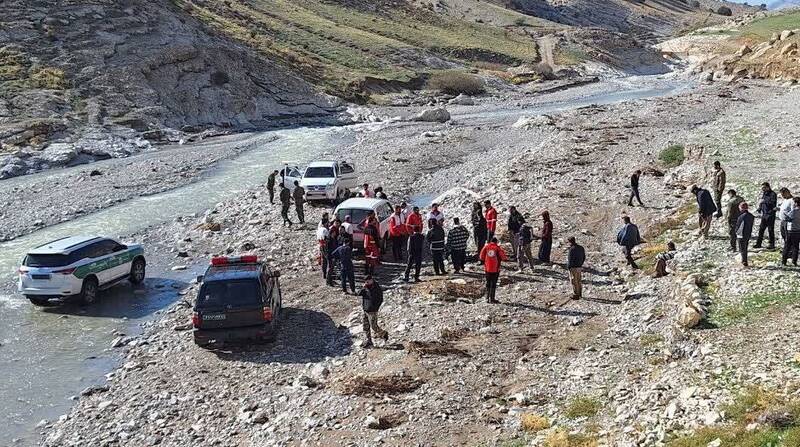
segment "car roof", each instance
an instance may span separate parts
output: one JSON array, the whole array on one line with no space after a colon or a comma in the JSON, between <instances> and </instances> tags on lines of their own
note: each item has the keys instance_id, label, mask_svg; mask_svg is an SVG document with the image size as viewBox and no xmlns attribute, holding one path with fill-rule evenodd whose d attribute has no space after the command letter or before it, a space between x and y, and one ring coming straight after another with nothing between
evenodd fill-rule
<instances>
[{"instance_id":1,"label":"car roof","mask_svg":"<svg viewBox=\"0 0 800 447\"><path fill-rule=\"evenodd\" d=\"M369 198L351 198L346 200L336 207L336 211L343 209L358 209L371 210L375 209L378 205L383 204L389 204L388 200L383 199Z\"/></svg>"},{"instance_id":2,"label":"car roof","mask_svg":"<svg viewBox=\"0 0 800 447\"><path fill-rule=\"evenodd\" d=\"M338 162L329 160L322 160L318 161L311 162L306 166L311 167L327 167L338 164Z\"/></svg>"},{"instance_id":3,"label":"car roof","mask_svg":"<svg viewBox=\"0 0 800 447\"><path fill-rule=\"evenodd\" d=\"M71 236L52 241L37 247L29 251L28 254L67 254L75 250L91 243L105 239L105 238L97 236Z\"/></svg>"},{"instance_id":4,"label":"car roof","mask_svg":"<svg viewBox=\"0 0 800 447\"><path fill-rule=\"evenodd\" d=\"M245 279L258 278L264 264L261 261L256 263L238 264L234 264L213 266L209 266L203 278L203 282L210 282Z\"/></svg>"}]
</instances>

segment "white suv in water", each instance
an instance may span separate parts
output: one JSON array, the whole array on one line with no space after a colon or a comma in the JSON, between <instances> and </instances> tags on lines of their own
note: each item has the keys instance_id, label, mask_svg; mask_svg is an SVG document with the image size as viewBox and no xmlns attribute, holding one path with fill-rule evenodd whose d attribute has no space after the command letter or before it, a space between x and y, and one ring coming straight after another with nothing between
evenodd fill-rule
<instances>
[{"instance_id":1,"label":"white suv in water","mask_svg":"<svg viewBox=\"0 0 800 447\"><path fill-rule=\"evenodd\" d=\"M19 269L19 291L35 305L46 305L51 298L65 298L77 296L83 304L92 304L97 298L98 291L122 280L128 279L133 285L144 282L146 264L142 245L125 245L111 239L102 237L78 236L59 239L33 249L25 256Z\"/></svg>"},{"instance_id":2,"label":"white suv in water","mask_svg":"<svg viewBox=\"0 0 800 447\"><path fill-rule=\"evenodd\" d=\"M326 201L338 201L349 196L350 192L357 188L358 180L354 164L348 162L324 161L317 161L309 164L306 168L300 181L300 185L305 189L305 198L309 201L317 200Z\"/></svg>"}]
</instances>

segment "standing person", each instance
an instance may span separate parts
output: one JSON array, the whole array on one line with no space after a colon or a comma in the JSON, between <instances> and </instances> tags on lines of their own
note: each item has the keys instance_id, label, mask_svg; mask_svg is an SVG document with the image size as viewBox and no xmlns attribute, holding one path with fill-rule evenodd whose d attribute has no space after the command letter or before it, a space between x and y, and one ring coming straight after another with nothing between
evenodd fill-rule
<instances>
[{"instance_id":1,"label":"standing person","mask_svg":"<svg viewBox=\"0 0 800 447\"><path fill-rule=\"evenodd\" d=\"M401 206L397 205L395 208L394 212L389 219L389 234L392 244L392 250L394 261L398 262L402 261L402 251L406 236L405 223L403 219Z\"/></svg>"},{"instance_id":2,"label":"standing person","mask_svg":"<svg viewBox=\"0 0 800 447\"><path fill-rule=\"evenodd\" d=\"M738 250L737 245L737 224L740 213L740 204L744 202L743 198L739 196L735 190L731 189L728 192L729 199L727 205L727 217L729 229L729 235L731 251L735 252Z\"/></svg>"},{"instance_id":3,"label":"standing person","mask_svg":"<svg viewBox=\"0 0 800 447\"><path fill-rule=\"evenodd\" d=\"M353 294L356 294L354 269L353 260L352 240L345 240L343 244L336 248L331 254L331 258L339 261L340 269L340 276L342 289L344 293L347 293L347 284L349 283Z\"/></svg>"},{"instance_id":4,"label":"standing person","mask_svg":"<svg viewBox=\"0 0 800 447\"><path fill-rule=\"evenodd\" d=\"M496 299L496 291L499 278L499 274L501 267L501 262L507 260L506 254L498 244L498 239L493 237L488 244L484 246L479 256L480 260L483 261L486 280L487 303L499 303Z\"/></svg>"},{"instance_id":5,"label":"standing person","mask_svg":"<svg viewBox=\"0 0 800 447\"><path fill-rule=\"evenodd\" d=\"M383 188L380 186L374 189L375 198L380 199L387 200L388 198L386 194L384 193Z\"/></svg>"},{"instance_id":6,"label":"standing person","mask_svg":"<svg viewBox=\"0 0 800 447\"><path fill-rule=\"evenodd\" d=\"M329 232L326 243L326 252L328 260L327 265L327 269L326 280L328 286L334 286L335 280L334 281L335 265L336 263L334 259L331 259L331 255L339 246L338 231L334 231L334 227L332 225L329 229Z\"/></svg>"},{"instance_id":7,"label":"standing person","mask_svg":"<svg viewBox=\"0 0 800 447\"><path fill-rule=\"evenodd\" d=\"M553 224L550 218L549 211L543 211L541 215L543 222L541 233L541 243L538 254L539 261L545 263L549 263L551 254L553 231Z\"/></svg>"},{"instance_id":8,"label":"standing person","mask_svg":"<svg viewBox=\"0 0 800 447\"><path fill-rule=\"evenodd\" d=\"M639 231L637 226L631 222L630 216L624 216L623 218L624 226L618 231L617 238L617 243L623 247L623 252L627 262L633 270L638 270L639 268L632 255L632 251L634 247L642 243Z\"/></svg>"},{"instance_id":9,"label":"standing person","mask_svg":"<svg viewBox=\"0 0 800 447\"><path fill-rule=\"evenodd\" d=\"M329 231L328 228L328 222L324 220L317 227L316 236L319 247L319 262L321 266L323 279L327 279L329 255L328 246Z\"/></svg>"},{"instance_id":10,"label":"standing person","mask_svg":"<svg viewBox=\"0 0 800 447\"><path fill-rule=\"evenodd\" d=\"M783 200L780 205L778 213L778 216L781 222L780 233L784 243L788 240L787 225L792 219L791 212L794 207L793 197L789 189L784 187L779 190L779 193Z\"/></svg>"},{"instance_id":11,"label":"standing person","mask_svg":"<svg viewBox=\"0 0 800 447\"><path fill-rule=\"evenodd\" d=\"M474 202L471 216L471 220L473 231L473 235L477 249L476 254L476 259L484 247L487 240L487 222L483 214L481 204L478 202Z\"/></svg>"},{"instance_id":12,"label":"standing person","mask_svg":"<svg viewBox=\"0 0 800 447\"><path fill-rule=\"evenodd\" d=\"M507 226L511 238L512 254L516 258L519 245L520 230L525 222L525 219L521 213L517 210L515 206L509 206L509 216Z\"/></svg>"},{"instance_id":13,"label":"standing person","mask_svg":"<svg viewBox=\"0 0 800 447\"><path fill-rule=\"evenodd\" d=\"M409 236L407 246L407 252L408 256L407 267L405 271L405 282L409 281L410 272L413 264L415 271L415 283L420 281L420 275L425 239L421 232L421 227L413 227L413 233Z\"/></svg>"},{"instance_id":14,"label":"standing person","mask_svg":"<svg viewBox=\"0 0 800 447\"><path fill-rule=\"evenodd\" d=\"M741 260L743 266L748 267L748 249L753 230L755 217L750 213L748 205L745 201L740 204L740 215L737 221L737 228L736 232Z\"/></svg>"},{"instance_id":15,"label":"standing person","mask_svg":"<svg viewBox=\"0 0 800 447\"><path fill-rule=\"evenodd\" d=\"M791 256L794 266L798 266L798 258L800 254L800 197L796 197L792 199L793 206L789 214L790 218L787 223L787 239L785 242L782 257L782 265L786 267L789 257Z\"/></svg>"},{"instance_id":16,"label":"standing person","mask_svg":"<svg viewBox=\"0 0 800 447\"><path fill-rule=\"evenodd\" d=\"M364 182L361 193L363 197L368 198L372 198L374 197L374 193L369 189L369 184Z\"/></svg>"},{"instance_id":17,"label":"standing person","mask_svg":"<svg viewBox=\"0 0 800 447\"><path fill-rule=\"evenodd\" d=\"M406 202L404 201L400 203L401 212L401 216L404 223L405 223L410 213ZM411 233L407 233L408 236Z\"/></svg>"},{"instance_id":18,"label":"standing person","mask_svg":"<svg viewBox=\"0 0 800 447\"><path fill-rule=\"evenodd\" d=\"M360 293L362 299L363 319L363 328L366 339L362 347L367 348L373 347L371 332L375 333L376 337L381 338L386 342L388 339L388 332L382 329L378 323L378 313L383 301L383 292L381 287L374 280L371 276L367 276L364 286Z\"/></svg>"},{"instance_id":19,"label":"standing person","mask_svg":"<svg viewBox=\"0 0 800 447\"><path fill-rule=\"evenodd\" d=\"M299 221L302 225L304 222L304 211L303 207L305 202L305 192L304 188L299 185L299 181L295 180L294 182L295 188L292 194L295 203L296 213Z\"/></svg>"},{"instance_id":20,"label":"standing person","mask_svg":"<svg viewBox=\"0 0 800 447\"><path fill-rule=\"evenodd\" d=\"M630 176L630 194L628 204L628 206L633 206L633 200L635 197L641 207L645 207L644 206L640 198L640 194L639 187L640 179L642 172L641 170L637 170Z\"/></svg>"},{"instance_id":21,"label":"standing person","mask_svg":"<svg viewBox=\"0 0 800 447\"><path fill-rule=\"evenodd\" d=\"M443 227L445 218L443 212L439 208L439 203L432 203L431 210L428 214L426 220L430 223L431 220L435 220L439 226Z\"/></svg>"},{"instance_id":22,"label":"standing person","mask_svg":"<svg viewBox=\"0 0 800 447\"><path fill-rule=\"evenodd\" d=\"M455 273L458 273L464 270L467 246L470 235L468 230L460 223L460 218L454 218L453 221L454 227L447 233L447 250L449 251Z\"/></svg>"},{"instance_id":23,"label":"standing person","mask_svg":"<svg viewBox=\"0 0 800 447\"><path fill-rule=\"evenodd\" d=\"M585 262L585 248L577 243L575 237L570 236L568 239L569 250L568 248L568 260L567 265L573 292L572 299L582 299L582 268Z\"/></svg>"},{"instance_id":24,"label":"standing person","mask_svg":"<svg viewBox=\"0 0 800 447\"><path fill-rule=\"evenodd\" d=\"M293 224L288 215L291 203L291 193L289 189L285 187L285 186L282 182L280 185L280 191L279 198L281 202L281 215L283 218L283 227L288 223L289 227Z\"/></svg>"},{"instance_id":25,"label":"standing person","mask_svg":"<svg viewBox=\"0 0 800 447\"><path fill-rule=\"evenodd\" d=\"M484 201L485 211L485 217L487 228L487 235L486 240L491 241L494 237L496 231L497 217L497 212L489 200Z\"/></svg>"},{"instance_id":26,"label":"standing person","mask_svg":"<svg viewBox=\"0 0 800 447\"><path fill-rule=\"evenodd\" d=\"M443 275L447 273L444 263L445 245L445 234L444 230L436 219L430 219L429 224L430 229L427 234L426 238L430 248L435 275Z\"/></svg>"},{"instance_id":27,"label":"standing person","mask_svg":"<svg viewBox=\"0 0 800 447\"><path fill-rule=\"evenodd\" d=\"M355 230L354 225L352 221L351 215L346 215L342 224L341 238L344 240L348 240L353 241L353 235Z\"/></svg>"},{"instance_id":28,"label":"standing person","mask_svg":"<svg viewBox=\"0 0 800 447\"><path fill-rule=\"evenodd\" d=\"M716 217L719 218L723 216L722 198L723 196L726 184L726 173L718 160L713 163L714 171L713 185L715 202L717 209Z\"/></svg>"},{"instance_id":29,"label":"standing person","mask_svg":"<svg viewBox=\"0 0 800 447\"><path fill-rule=\"evenodd\" d=\"M762 195L759 202L758 209L760 220L757 239L754 248L761 248L765 232L768 232L769 238L769 244L767 248L771 250L775 248L775 237L774 226L776 218L777 204L777 194L771 188L770 183L764 182L762 185Z\"/></svg>"},{"instance_id":30,"label":"standing person","mask_svg":"<svg viewBox=\"0 0 800 447\"><path fill-rule=\"evenodd\" d=\"M526 221L520 229L518 250L517 254L518 268L519 272L522 272L524 268L524 261L528 262L532 271L534 270L534 259L532 253L533 229Z\"/></svg>"},{"instance_id":31,"label":"standing person","mask_svg":"<svg viewBox=\"0 0 800 447\"><path fill-rule=\"evenodd\" d=\"M369 276L373 275L376 267L380 264L380 248L378 244L379 236L375 225L370 220L369 219L363 229L365 258L365 274ZM373 214L370 218L375 219Z\"/></svg>"},{"instance_id":32,"label":"standing person","mask_svg":"<svg viewBox=\"0 0 800 447\"><path fill-rule=\"evenodd\" d=\"M414 205L412 213L408 217L405 222L407 229L408 234L412 234L418 228L421 233L423 227L422 214L421 216L419 207L415 206Z\"/></svg>"},{"instance_id":33,"label":"standing person","mask_svg":"<svg viewBox=\"0 0 800 447\"><path fill-rule=\"evenodd\" d=\"M278 170L274 170L271 174L269 174L267 181L267 187L269 194L270 200L270 204L274 204L274 190L276 178L279 172Z\"/></svg>"},{"instance_id":34,"label":"standing person","mask_svg":"<svg viewBox=\"0 0 800 447\"><path fill-rule=\"evenodd\" d=\"M691 191L696 197L698 206L699 228L699 234L704 237L708 238L713 216L717 210L716 206L710 192L695 185L691 187Z\"/></svg>"}]
</instances>

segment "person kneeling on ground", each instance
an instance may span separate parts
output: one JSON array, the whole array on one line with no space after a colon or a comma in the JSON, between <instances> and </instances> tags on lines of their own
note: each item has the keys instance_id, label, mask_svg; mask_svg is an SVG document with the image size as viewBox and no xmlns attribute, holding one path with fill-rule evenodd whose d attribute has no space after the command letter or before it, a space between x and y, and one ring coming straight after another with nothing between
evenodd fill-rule
<instances>
[{"instance_id":1,"label":"person kneeling on ground","mask_svg":"<svg viewBox=\"0 0 800 447\"><path fill-rule=\"evenodd\" d=\"M374 280L371 276L367 276L363 287L360 293L362 299L363 319L363 328L366 338L365 343L361 346L364 348L373 348L372 335L373 330L377 337L387 341L388 339L388 332L381 328L378 323L378 313L383 301L383 292L381 287Z\"/></svg>"},{"instance_id":2,"label":"person kneeling on ground","mask_svg":"<svg viewBox=\"0 0 800 447\"><path fill-rule=\"evenodd\" d=\"M501 262L507 260L506 254L498 244L498 239L493 237L489 244L485 245L480 254L479 259L483 261L486 279L487 303L499 303L496 299L496 291L499 278L499 274L501 266Z\"/></svg>"},{"instance_id":3,"label":"person kneeling on ground","mask_svg":"<svg viewBox=\"0 0 800 447\"><path fill-rule=\"evenodd\" d=\"M670 241L667 245L667 250L663 252L657 254L655 258L655 272L653 276L655 278L660 278L668 275L666 268L667 264L670 260L674 259L676 252L676 245Z\"/></svg>"}]
</instances>

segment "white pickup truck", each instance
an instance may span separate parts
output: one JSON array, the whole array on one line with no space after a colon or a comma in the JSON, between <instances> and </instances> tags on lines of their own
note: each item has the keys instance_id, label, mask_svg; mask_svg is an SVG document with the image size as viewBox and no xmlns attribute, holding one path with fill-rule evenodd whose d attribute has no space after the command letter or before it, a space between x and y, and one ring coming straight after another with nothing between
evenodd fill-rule
<instances>
[{"instance_id":1,"label":"white pickup truck","mask_svg":"<svg viewBox=\"0 0 800 447\"><path fill-rule=\"evenodd\" d=\"M351 191L354 191L358 185L358 179L354 164L343 161L338 162L334 161L316 161L309 164L304 171L300 184L306 191L306 200L334 201L336 202L349 197Z\"/></svg>"}]
</instances>

